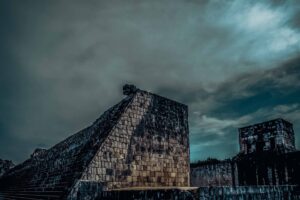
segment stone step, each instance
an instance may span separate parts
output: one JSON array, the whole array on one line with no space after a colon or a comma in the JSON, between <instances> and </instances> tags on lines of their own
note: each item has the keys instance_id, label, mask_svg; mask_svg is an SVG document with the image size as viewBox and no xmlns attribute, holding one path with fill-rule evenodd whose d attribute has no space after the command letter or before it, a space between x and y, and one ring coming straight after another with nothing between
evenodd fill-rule
<instances>
[{"instance_id":1,"label":"stone step","mask_svg":"<svg viewBox=\"0 0 300 200\"><path fill-rule=\"evenodd\" d=\"M25 194L35 194L50 195L58 195L58 196L63 194L63 191L45 191L39 190L41 191L33 190L27 190L29 191L25 190L23 191L17 190L9 190L2 192L5 193L11 193L16 194L20 193Z\"/></svg>"},{"instance_id":2,"label":"stone step","mask_svg":"<svg viewBox=\"0 0 300 200\"><path fill-rule=\"evenodd\" d=\"M24 190L32 188L34 189L41 188L61 188L63 189L67 187L68 186L68 182L62 182L58 184L53 186L43 186L36 184L29 184L25 186L21 185L16 185L12 187L6 188L9 189Z\"/></svg>"},{"instance_id":3,"label":"stone step","mask_svg":"<svg viewBox=\"0 0 300 200\"><path fill-rule=\"evenodd\" d=\"M15 198L20 199L18 198L27 199L37 199L44 200L55 199L59 199L60 197L60 195L58 195L38 194L22 193L4 193L3 191L2 196L6 198L6 197L11 198Z\"/></svg>"},{"instance_id":4,"label":"stone step","mask_svg":"<svg viewBox=\"0 0 300 200\"><path fill-rule=\"evenodd\" d=\"M11 197L7 197L0 194L0 200L15 200L15 199Z\"/></svg>"},{"instance_id":5,"label":"stone step","mask_svg":"<svg viewBox=\"0 0 300 200\"><path fill-rule=\"evenodd\" d=\"M45 199L38 198L26 197L11 195L0 195L0 199L3 200L43 200Z\"/></svg>"}]
</instances>

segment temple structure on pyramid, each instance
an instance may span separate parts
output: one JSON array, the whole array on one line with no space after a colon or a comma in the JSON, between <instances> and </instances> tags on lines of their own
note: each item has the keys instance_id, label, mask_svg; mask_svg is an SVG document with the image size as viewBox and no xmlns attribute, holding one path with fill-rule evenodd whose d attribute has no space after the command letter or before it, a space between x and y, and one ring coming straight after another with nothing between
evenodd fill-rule
<instances>
[{"instance_id":1,"label":"temple structure on pyramid","mask_svg":"<svg viewBox=\"0 0 300 200\"><path fill-rule=\"evenodd\" d=\"M149 92L138 89L132 85L124 85L123 90L125 98L102 114L93 124L66 139L47 150L38 150L33 153L31 158L7 171L0 179L0 199L76 199L83 185L91 190L108 190L124 188L145 187L176 187L189 186L189 169L189 153L188 109L186 105L174 101Z\"/></svg>"}]
</instances>

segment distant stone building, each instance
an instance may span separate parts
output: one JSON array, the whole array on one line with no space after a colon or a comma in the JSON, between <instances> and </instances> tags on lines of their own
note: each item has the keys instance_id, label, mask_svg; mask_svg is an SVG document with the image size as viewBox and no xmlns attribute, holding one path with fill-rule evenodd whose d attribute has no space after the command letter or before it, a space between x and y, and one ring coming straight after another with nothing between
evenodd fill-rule
<instances>
[{"instance_id":1,"label":"distant stone building","mask_svg":"<svg viewBox=\"0 0 300 200\"><path fill-rule=\"evenodd\" d=\"M171 187L189 186L189 142L188 119L188 110L187 106L155 94L138 89L131 85L125 85L122 90L126 96L122 101L108 110L90 126L69 137L48 150L36 150L28 160L8 171L0 180L0 198L21 199L27 198L36 199L77 199L82 186L94 191L133 187L159 187L164 186Z\"/></svg>"},{"instance_id":2,"label":"distant stone building","mask_svg":"<svg viewBox=\"0 0 300 200\"><path fill-rule=\"evenodd\" d=\"M277 119L265 122L241 128L239 128L240 153L244 154L248 154L256 152L260 153L269 151L283 153L291 152L295 151L295 140L294 136L293 125L285 120L281 119Z\"/></svg>"},{"instance_id":3,"label":"distant stone building","mask_svg":"<svg viewBox=\"0 0 300 200\"><path fill-rule=\"evenodd\" d=\"M295 149L295 140L293 126L290 122L279 118L273 120L244 127L239 129L240 152L234 159L238 173L237 181L239 185L284 185L288 184L293 185L298 185L300 182L300 152Z\"/></svg>"},{"instance_id":4,"label":"distant stone building","mask_svg":"<svg viewBox=\"0 0 300 200\"><path fill-rule=\"evenodd\" d=\"M273 120L245 127L239 129L240 152L235 156L233 158L222 161L208 162L203 162L199 164L191 164L191 186L207 186L207 184L214 186L230 186L269 185L300 185L300 151L297 151L295 147L295 140L294 136L293 125L285 120L281 119L275 119Z\"/></svg>"}]
</instances>

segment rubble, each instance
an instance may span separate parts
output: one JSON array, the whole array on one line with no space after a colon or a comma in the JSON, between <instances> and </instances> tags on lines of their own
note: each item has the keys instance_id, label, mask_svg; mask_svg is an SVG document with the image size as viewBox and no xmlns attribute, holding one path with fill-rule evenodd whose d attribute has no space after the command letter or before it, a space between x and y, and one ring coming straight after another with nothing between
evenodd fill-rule
<instances>
[{"instance_id":1,"label":"rubble","mask_svg":"<svg viewBox=\"0 0 300 200\"><path fill-rule=\"evenodd\" d=\"M10 160L4 160L0 159L0 177L10 169L14 167L16 165Z\"/></svg>"}]
</instances>

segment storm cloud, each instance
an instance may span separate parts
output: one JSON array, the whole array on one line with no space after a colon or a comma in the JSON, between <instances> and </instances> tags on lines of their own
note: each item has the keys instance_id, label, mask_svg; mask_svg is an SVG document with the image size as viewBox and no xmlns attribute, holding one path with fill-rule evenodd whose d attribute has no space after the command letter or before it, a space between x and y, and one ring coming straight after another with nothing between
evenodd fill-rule
<instances>
[{"instance_id":1,"label":"storm cloud","mask_svg":"<svg viewBox=\"0 0 300 200\"><path fill-rule=\"evenodd\" d=\"M182 102L189 106L189 115L191 147L191 159L195 160L210 157L225 158L238 153L237 127L277 117L283 117L295 124L296 140L298 148L300 135L299 119L300 105L299 101L300 69L299 65L300 49L299 14L300 6L294 1L208 1L176 1L44 1L1 1L0 6L0 54L1 64L0 87L1 91L0 106L0 157L18 162L27 158L34 148L41 147L48 148L70 135L92 123L99 115L122 98L121 88L124 83L132 83L139 87Z\"/></svg>"}]
</instances>

